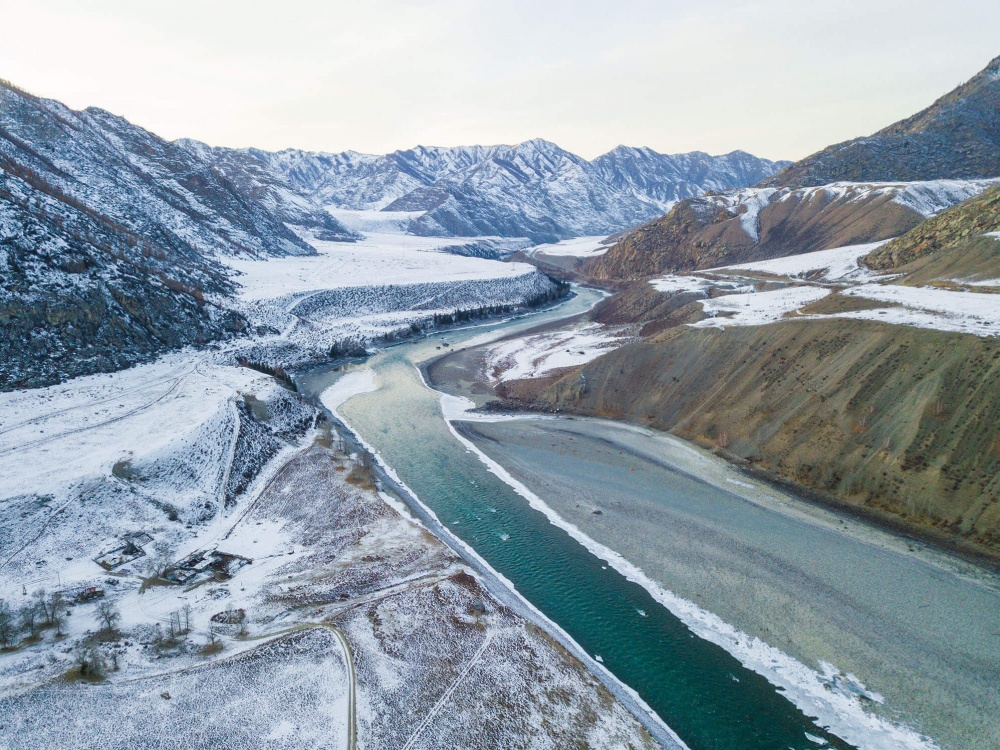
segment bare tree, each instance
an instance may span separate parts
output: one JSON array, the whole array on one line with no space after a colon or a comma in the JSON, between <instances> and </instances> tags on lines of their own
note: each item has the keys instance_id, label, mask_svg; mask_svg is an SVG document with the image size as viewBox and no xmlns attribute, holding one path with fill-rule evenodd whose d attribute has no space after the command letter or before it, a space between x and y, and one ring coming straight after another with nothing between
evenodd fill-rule
<instances>
[{"instance_id":1,"label":"bare tree","mask_svg":"<svg viewBox=\"0 0 1000 750\"><path fill-rule=\"evenodd\" d=\"M39 612L37 604L33 602L28 602L20 611L21 628L28 633L29 637L33 639L38 636L38 614Z\"/></svg>"},{"instance_id":2,"label":"bare tree","mask_svg":"<svg viewBox=\"0 0 1000 750\"><path fill-rule=\"evenodd\" d=\"M157 578L162 577L170 566L172 561L172 550L169 545L162 543L155 544L155 550L148 557L146 563L146 571L149 578Z\"/></svg>"},{"instance_id":3,"label":"bare tree","mask_svg":"<svg viewBox=\"0 0 1000 750\"><path fill-rule=\"evenodd\" d=\"M99 678L103 676L104 670L104 661L98 648L83 642L78 642L74 648L74 656L81 677L92 678Z\"/></svg>"},{"instance_id":4,"label":"bare tree","mask_svg":"<svg viewBox=\"0 0 1000 750\"><path fill-rule=\"evenodd\" d=\"M56 630L57 637L62 635L62 628L65 623L65 611L63 608L63 598L61 593L57 591L49 596L47 607L48 621Z\"/></svg>"},{"instance_id":5,"label":"bare tree","mask_svg":"<svg viewBox=\"0 0 1000 750\"><path fill-rule=\"evenodd\" d=\"M10 646L17 634L18 630L15 618L10 606L4 599L0 599L0 646L5 648Z\"/></svg>"},{"instance_id":6,"label":"bare tree","mask_svg":"<svg viewBox=\"0 0 1000 750\"><path fill-rule=\"evenodd\" d=\"M190 619L192 608L190 604L186 603L183 606L181 611L183 615L184 625L183 631L185 634L190 632Z\"/></svg>"},{"instance_id":7,"label":"bare tree","mask_svg":"<svg viewBox=\"0 0 1000 750\"><path fill-rule=\"evenodd\" d=\"M95 616L103 631L113 633L121 619L121 614L117 607L110 601L102 601L98 603Z\"/></svg>"},{"instance_id":8,"label":"bare tree","mask_svg":"<svg viewBox=\"0 0 1000 750\"><path fill-rule=\"evenodd\" d=\"M38 610L48 626L52 624L49 613L47 595L44 588L40 588L34 592L34 596Z\"/></svg>"}]
</instances>

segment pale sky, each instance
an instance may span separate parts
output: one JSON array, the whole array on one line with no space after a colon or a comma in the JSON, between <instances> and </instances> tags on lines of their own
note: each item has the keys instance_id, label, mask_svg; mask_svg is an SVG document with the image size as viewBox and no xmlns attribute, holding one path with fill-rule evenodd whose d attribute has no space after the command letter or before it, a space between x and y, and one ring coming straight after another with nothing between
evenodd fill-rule
<instances>
[{"instance_id":1,"label":"pale sky","mask_svg":"<svg viewBox=\"0 0 1000 750\"><path fill-rule=\"evenodd\" d=\"M0 51L0 76L37 94L61 100L72 107L101 106L167 138L193 137L213 145L382 153L411 146L513 143L540 136L590 159L622 143L672 153L693 150L721 153L740 148L769 158L799 158L834 142L867 134L921 109L1000 55L1000 3L995 0L745 0L580 0L490 1L466 0L244 1L215 0L2 0L0 15L6 32Z\"/></svg>"}]
</instances>

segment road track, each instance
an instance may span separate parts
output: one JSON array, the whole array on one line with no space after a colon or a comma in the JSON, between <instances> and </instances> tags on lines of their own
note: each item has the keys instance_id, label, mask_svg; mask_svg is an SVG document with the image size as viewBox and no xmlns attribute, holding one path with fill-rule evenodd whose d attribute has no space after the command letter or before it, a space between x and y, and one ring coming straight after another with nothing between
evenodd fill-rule
<instances>
[{"instance_id":1,"label":"road track","mask_svg":"<svg viewBox=\"0 0 1000 750\"><path fill-rule=\"evenodd\" d=\"M194 372L194 367L192 369L177 377L169 389L153 400L140 405L124 413L103 421L68 430L41 438L19 444L0 450L0 458L30 448L70 436L116 423L124 420L150 408L170 396L178 389L182 382Z\"/></svg>"}]
</instances>

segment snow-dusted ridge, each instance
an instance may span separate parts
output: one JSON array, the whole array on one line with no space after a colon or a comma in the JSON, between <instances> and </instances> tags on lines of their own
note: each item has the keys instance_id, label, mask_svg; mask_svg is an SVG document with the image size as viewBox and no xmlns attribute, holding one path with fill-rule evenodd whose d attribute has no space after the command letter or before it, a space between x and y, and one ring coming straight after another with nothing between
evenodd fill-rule
<instances>
[{"instance_id":1,"label":"snow-dusted ridge","mask_svg":"<svg viewBox=\"0 0 1000 750\"><path fill-rule=\"evenodd\" d=\"M806 204L818 199L828 202L842 201L855 202L886 198L917 213L924 218L929 218L954 205L975 196L999 182L1000 178L969 180L941 180L906 182L837 182L813 187L799 188L750 187L702 197L702 201L722 208L739 217L742 230L755 242L759 242L758 215L768 205L794 200Z\"/></svg>"}]
</instances>

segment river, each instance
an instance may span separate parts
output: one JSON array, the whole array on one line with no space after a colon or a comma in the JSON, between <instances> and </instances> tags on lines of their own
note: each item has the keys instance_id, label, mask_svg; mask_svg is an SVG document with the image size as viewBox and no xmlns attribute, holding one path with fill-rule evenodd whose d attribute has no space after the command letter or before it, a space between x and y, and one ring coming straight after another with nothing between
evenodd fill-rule
<instances>
[{"instance_id":1,"label":"river","mask_svg":"<svg viewBox=\"0 0 1000 750\"><path fill-rule=\"evenodd\" d=\"M749 526L757 536L772 534L784 545L798 533L816 535L818 526L808 516L734 514L733 494L681 472L642 467L638 475L617 473L597 454L608 453L604 443L578 447L575 466L560 465L558 456L513 440L506 450L484 451L516 467L515 476L532 488L515 491L513 478L487 466L484 453L461 440L442 416L441 394L426 387L417 365L442 354L586 311L599 297L599 293L580 289L577 296L559 307L520 319L443 333L387 349L363 363L303 374L298 380L304 391L319 395L344 372L371 372L378 391L354 395L339 406L338 413L455 536L469 546L541 613L567 633L593 659L636 693L693 750L882 747L934 747L932 743L863 711L858 700L849 695L856 683L834 684L830 694L796 695L796 673L802 663L730 626L707 610L664 592L629 565L579 533L548 509L526 499L533 492L555 491L541 480L548 474L572 472L595 484L603 478L613 487L629 487L628 493L682 497L716 513L715 523ZM873 570L884 564L884 549L873 544L868 564ZM476 437L483 445L502 436L483 427ZM838 715L847 700L855 713ZM764 678L783 669L786 680ZM562 512L569 516L564 487Z\"/></svg>"}]
</instances>

